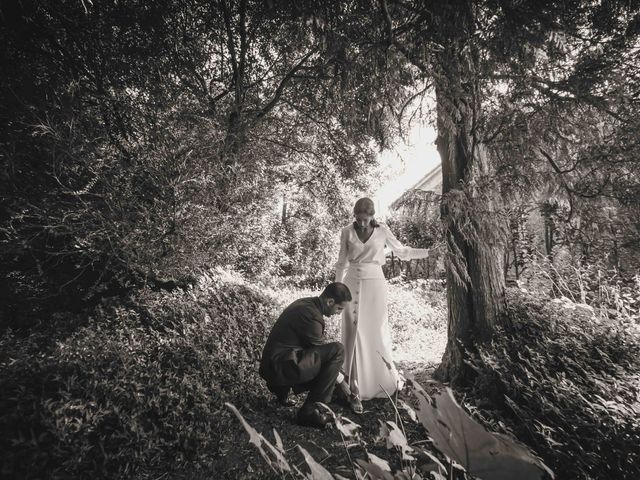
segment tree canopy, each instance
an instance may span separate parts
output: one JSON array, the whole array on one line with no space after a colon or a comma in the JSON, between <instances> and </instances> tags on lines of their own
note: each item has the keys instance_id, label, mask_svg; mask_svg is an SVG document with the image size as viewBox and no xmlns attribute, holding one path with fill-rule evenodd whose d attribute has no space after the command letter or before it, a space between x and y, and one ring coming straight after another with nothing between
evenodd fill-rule
<instances>
[{"instance_id":1,"label":"tree canopy","mask_svg":"<svg viewBox=\"0 0 640 480\"><path fill-rule=\"evenodd\" d=\"M310 212L327 210L325 221L332 225L346 214L351 191L369 185L377 149L390 143L396 125L383 115L385 104L371 91L394 90L384 99L392 105L405 99L397 85L411 82L393 62L372 62L327 21L288 6L246 1L234 2L164 1L160 2L5 2L2 7L2 138L3 179L2 216L3 266L10 298L41 298L43 293L64 300L66 292L79 289L87 299L103 290L184 275L193 267L254 257L253 268L258 272L274 251L254 246L271 243L277 201L284 192L295 192ZM364 28L362 11L345 5L344 11L328 12L351 29ZM254 223L266 226L256 231ZM397 77L391 84L386 76Z\"/></svg>"}]
</instances>

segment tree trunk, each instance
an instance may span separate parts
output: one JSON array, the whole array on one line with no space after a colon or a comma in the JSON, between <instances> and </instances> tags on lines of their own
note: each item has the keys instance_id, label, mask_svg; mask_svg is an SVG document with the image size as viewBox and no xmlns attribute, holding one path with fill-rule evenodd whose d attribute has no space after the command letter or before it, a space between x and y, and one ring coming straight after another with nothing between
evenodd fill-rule
<instances>
[{"instance_id":1,"label":"tree trunk","mask_svg":"<svg viewBox=\"0 0 640 480\"><path fill-rule=\"evenodd\" d=\"M489 175L487 152L477 138L476 122L480 111L479 87L475 77L477 58L472 44L467 43L466 32L473 26L471 2L455 2L461 4L455 9L445 7L450 37L443 39L444 50L439 53L436 89L438 137L436 144L441 157L443 177L443 194L441 209L447 245L446 269L448 313L448 341L442 361L436 372L437 378L460 385L469 382L474 372L465 362L469 353L477 350L477 346L491 339L496 325L505 321L505 285L503 266L506 233L494 216L496 200L491 192L475 183L482 175Z\"/></svg>"},{"instance_id":2,"label":"tree trunk","mask_svg":"<svg viewBox=\"0 0 640 480\"><path fill-rule=\"evenodd\" d=\"M283 195L283 202L281 216L281 222L283 226L286 225L288 217L287 214L287 197L286 193L284 194Z\"/></svg>"},{"instance_id":3,"label":"tree trunk","mask_svg":"<svg viewBox=\"0 0 640 480\"><path fill-rule=\"evenodd\" d=\"M505 251L503 263L503 268L505 281L505 283L507 279L510 266L510 253L508 249L505 249Z\"/></svg>"},{"instance_id":4,"label":"tree trunk","mask_svg":"<svg viewBox=\"0 0 640 480\"><path fill-rule=\"evenodd\" d=\"M514 259L514 264L516 280L519 280L518 258L517 238L515 235L512 239L512 244Z\"/></svg>"},{"instance_id":5,"label":"tree trunk","mask_svg":"<svg viewBox=\"0 0 640 480\"><path fill-rule=\"evenodd\" d=\"M245 97L246 70L248 46L247 27L246 23L247 1L242 0L238 3L227 5L227 1L223 0L221 4L226 36L226 43L229 56L229 61L232 67L232 74L229 87L233 92L233 101L227 118L226 133L219 154L221 161L221 170L217 185L218 208L222 211L227 211L229 206L226 201L235 181L235 168L238 158L240 147L245 143L245 128L243 116ZM234 7L237 11L238 20L234 23L235 17Z\"/></svg>"},{"instance_id":6,"label":"tree trunk","mask_svg":"<svg viewBox=\"0 0 640 480\"><path fill-rule=\"evenodd\" d=\"M545 252L548 263L549 261L550 270L549 274L551 278L551 291L550 293L552 297L557 297L561 295L560 291L557 284L557 275L554 266L555 227L555 223L552 215L556 208L548 201L543 204L542 213L544 220L544 234Z\"/></svg>"}]
</instances>

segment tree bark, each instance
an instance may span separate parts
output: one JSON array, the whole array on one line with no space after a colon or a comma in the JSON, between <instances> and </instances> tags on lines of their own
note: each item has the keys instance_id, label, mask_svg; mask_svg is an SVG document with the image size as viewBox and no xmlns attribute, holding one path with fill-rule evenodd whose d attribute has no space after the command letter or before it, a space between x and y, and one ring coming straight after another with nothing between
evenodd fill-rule
<instances>
[{"instance_id":1,"label":"tree bark","mask_svg":"<svg viewBox=\"0 0 640 480\"><path fill-rule=\"evenodd\" d=\"M247 28L246 24L247 0L241 0L237 6L238 21L234 23L235 15L233 2L229 5L223 0L221 6L225 28L226 42L232 73L229 88L233 93L233 101L227 118L226 133L219 154L222 167L217 185L218 208L222 211L226 211L228 207L226 200L228 192L232 187L235 180L234 169L240 148L245 140L244 112L246 73L246 66L248 47Z\"/></svg>"},{"instance_id":2,"label":"tree bark","mask_svg":"<svg viewBox=\"0 0 640 480\"><path fill-rule=\"evenodd\" d=\"M503 263L503 269L505 281L506 282L507 280L510 267L510 253L508 249L505 250L505 251Z\"/></svg>"},{"instance_id":3,"label":"tree bark","mask_svg":"<svg viewBox=\"0 0 640 480\"><path fill-rule=\"evenodd\" d=\"M553 215L557 207L552 203L548 201L545 201L541 209L544 220L544 232L545 254L550 267L551 287L550 296L555 297L562 295L557 284L557 276L555 267L554 269L554 258L555 236L556 230Z\"/></svg>"},{"instance_id":4,"label":"tree bark","mask_svg":"<svg viewBox=\"0 0 640 480\"><path fill-rule=\"evenodd\" d=\"M512 239L512 244L514 259L514 264L516 280L519 280L519 276L518 259L518 257L517 238L514 236Z\"/></svg>"},{"instance_id":5,"label":"tree bark","mask_svg":"<svg viewBox=\"0 0 640 480\"><path fill-rule=\"evenodd\" d=\"M283 201L281 216L281 222L283 226L287 224L288 215L287 214L287 196L285 192L282 199Z\"/></svg>"},{"instance_id":6,"label":"tree bark","mask_svg":"<svg viewBox=\"0 0 640 480\"><path fill-rule=\"evenodd\" d=\"M437 58L436 90L438 135L436 144L441 157L443 177L443 194L441 209L448 251L446 265L448 316L448 341L442 361L435 374L439 379L461 385L472 379L473 371L465 362L471 352L476 351L478 345L490 341L496 326L505 321L505 283L503 269L505 238L494 215L496 198L473 182L490 172L486 150L477 137L477 119L480 112L479 86L476 75L477 58L472 42L465 32L472 31L473 19L471 2L460 1L456 9L446 9L446 20L450 28L449 36L440 43L445 46Z\"/></svg>"}]
</instances>

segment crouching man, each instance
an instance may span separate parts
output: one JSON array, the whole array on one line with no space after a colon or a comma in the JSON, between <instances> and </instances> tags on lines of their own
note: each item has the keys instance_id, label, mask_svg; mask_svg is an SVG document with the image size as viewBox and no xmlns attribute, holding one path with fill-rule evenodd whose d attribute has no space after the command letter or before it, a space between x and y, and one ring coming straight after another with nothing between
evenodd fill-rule
<instances>
[{"instance_id":1,"label":"crouching man","mask_svg":"<svg viewBox=\"0 0 640 480\"><path fill-rule=\"evenodd\" d=\"M331 419L331 415L316 402L329 403L337 383L343 395L349 396L349 389L340 370L343 364L344 348L340 342L324 343L325 317L341 314L351 300L351 293L346 285L336 282L328 285L319 297L309 297L296 300L284 310L272 328L262 354L259 373L266 380L268 389L275 394L280 404L290 406L296 403L287 397L292 389L294 393L309 392L305 402L297 413L297 422L302 425L323 428Z\"/></svg>"}]
</instances>

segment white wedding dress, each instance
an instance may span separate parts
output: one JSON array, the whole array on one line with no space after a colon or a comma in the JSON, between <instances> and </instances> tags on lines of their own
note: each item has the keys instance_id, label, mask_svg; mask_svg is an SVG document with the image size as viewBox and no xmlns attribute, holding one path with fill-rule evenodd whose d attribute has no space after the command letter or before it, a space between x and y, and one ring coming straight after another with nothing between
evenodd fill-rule
<instances>
[{"instance_id":1,"label":"white wedding dress","mask_svg":"<svg viewBox=\"0 0 640 480\"><path fill-rule=\"evenodd\" d=\"M340 251L336 269L335 281L345 283L351 291L352 301L349 307L343 311L342 330L342 342L345 348L344 372L349 378L352 391L358 391L362 400L386 396L385 391L390 395L401 387L398 372L393 362L391 340L387 314L387 284L381 267L385 264L385 245L389 247L401 260L424 258L428 255L428 249L421 249L406 247L400 243L385 224L379 224L365 243L359 239L353 223L341 230Z\"/></svg>"}]
</instances>

